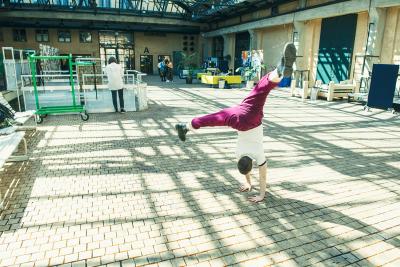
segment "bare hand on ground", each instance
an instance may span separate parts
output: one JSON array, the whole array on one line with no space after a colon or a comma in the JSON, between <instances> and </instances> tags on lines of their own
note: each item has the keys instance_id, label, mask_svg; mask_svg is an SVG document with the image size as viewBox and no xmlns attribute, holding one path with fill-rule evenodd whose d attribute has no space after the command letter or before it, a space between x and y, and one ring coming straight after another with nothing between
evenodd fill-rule
<instances>
[{"instance_id":1,"label":"bare hand on ground","mask_svg":"<svg viewBox=\"0 0 400 267\"><path fill-rule=\"evenodd\" d=\"M248 184L242 184L240 187L240 192L244 192L246 191L250 192L252 188L252 186Z\"/></svg>"}]
</instances>

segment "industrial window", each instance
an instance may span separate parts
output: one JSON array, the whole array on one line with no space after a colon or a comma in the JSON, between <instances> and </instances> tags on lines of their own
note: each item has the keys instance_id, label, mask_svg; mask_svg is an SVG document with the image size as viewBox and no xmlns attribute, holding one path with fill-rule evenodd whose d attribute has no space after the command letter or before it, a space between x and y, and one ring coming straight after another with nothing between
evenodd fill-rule
<instances>
[{"instance_id":1,"label":"industrial window","mask_svg":"<svg viewBox=\"0 0 400 267\"><path fill-rule=\"evenodd\" d=\"M71 42L71 35L70 31L58 31L58 41L61 42L67 43Z\"/></svg>"},{"instance_id":2,"label":"industrial window","mask_svg":"<svg viewBox=\"0 0 400 267\"><path fill-rule=\"evenodd\" d=\"M36 30L36 41L39 42L49 42L49 34L48 30Z\"/></svg>"},{"instance_id":3,"label":"industrial window","mask_svg":"<svg viewBox=\"0 0 400 267\"><path fill-rule=\"evenodd\" d=\"M91 43L92 41L92 37L91 32L83 31L81 31L79 35L80 37L80 43Z\"/></svg>"},{"instance_id":4,"label":"industrial window","mask_svg":"<svg viewBox=\"0 0 400 267\"><path fill-rule=\"evenodd\" d=\"M27 41L26 34L26 30L24 29L13 29L13 40L17 42L25 42Z\"/></svg>"}]
</instances>

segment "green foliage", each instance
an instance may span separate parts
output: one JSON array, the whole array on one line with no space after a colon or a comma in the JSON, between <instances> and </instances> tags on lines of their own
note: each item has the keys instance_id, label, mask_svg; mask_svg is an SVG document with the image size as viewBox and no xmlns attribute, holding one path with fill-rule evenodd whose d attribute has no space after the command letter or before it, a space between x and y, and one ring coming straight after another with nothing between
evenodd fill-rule
<instances>
[{"instance_id":1,"label":"green foliage","mask_svg":"<svg viewBox=\"0 0 400 267\"><path fill-rule=\"evenodd\" d=\"M189 54L190 53L181 52L181 56L182 56L179 66L181 69L188 70L190 76L192 74L193 70L197 68L198 66L197 64L198 60L198 56L196 52Z\"/></svg>"},{"instance_id":2,"label":"green foliage","mask_svg":"<svg viewBox=\"0 0 400 267\"><path fill-rule=\"evenodd\" d=\"M260 71L263 69L265 69L265 65L260 65L256 67L251 66L241 67L240 67L236 69L236 72L240 72L245 81L250 81L254 79L257 75L257 74L262 72Z\"/></svg>"}]
</instances>

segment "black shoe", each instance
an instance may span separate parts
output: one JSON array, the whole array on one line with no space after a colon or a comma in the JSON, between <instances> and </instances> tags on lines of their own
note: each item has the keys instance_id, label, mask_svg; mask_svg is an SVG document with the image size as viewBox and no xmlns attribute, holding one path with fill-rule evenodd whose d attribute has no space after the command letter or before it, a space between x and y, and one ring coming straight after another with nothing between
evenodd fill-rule
<instances>
[{"instance_id":1,"label":"black shoe","mask_svg":"<svg viewBox=\"0 0 400 267\"><path fill-rule=\"evenodd\" d=\"M180 123L175 125L175 129L177 130L179 139L182 141L185 141L186 139L186 135L188 131L188 130L185 124Z\"/></svg>"},{"instance_id":2,"label":"black shoe","mask_svg":"<svg viewBox=\"0 0 400 267\"><path fill-rule=\"evenodd\" d=\"M293 65L296 60L296 48L294 44L292 43L286 43L285 47L284 47L282 56L281 61L278 66L277 68L278 74L280 77L282 76L286 78L291 77L293 72Z\"/></svg>"},{"instance_id":3,"label":"black shoe","mask_svg":"<svg viewBox=\"0 0 400 267\"><path fill-rule=\"evenodd\" d=\"M120 111L120 113L126 113L125 109L122 108Z\"/></svg>"}]
</instances>

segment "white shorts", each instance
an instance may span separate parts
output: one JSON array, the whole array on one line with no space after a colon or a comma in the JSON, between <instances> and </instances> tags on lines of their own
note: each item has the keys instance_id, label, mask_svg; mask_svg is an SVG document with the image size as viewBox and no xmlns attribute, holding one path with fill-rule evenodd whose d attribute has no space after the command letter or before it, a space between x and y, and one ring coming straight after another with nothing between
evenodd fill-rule
<instances>
[{"instance_id":1,"label":"white shorts","mask_svg":"<svg viewBox=\"0 0 400 267\"><path fill-rule=\"evenodd\" d=\"M247 156L255 160L258 165L263 165L266 160L263 147L263 129L262 125L247 131L238 131L238 135L236 151L236 155L237 159L239 159L244 156Z\"/></svg>"}]
</instances>

